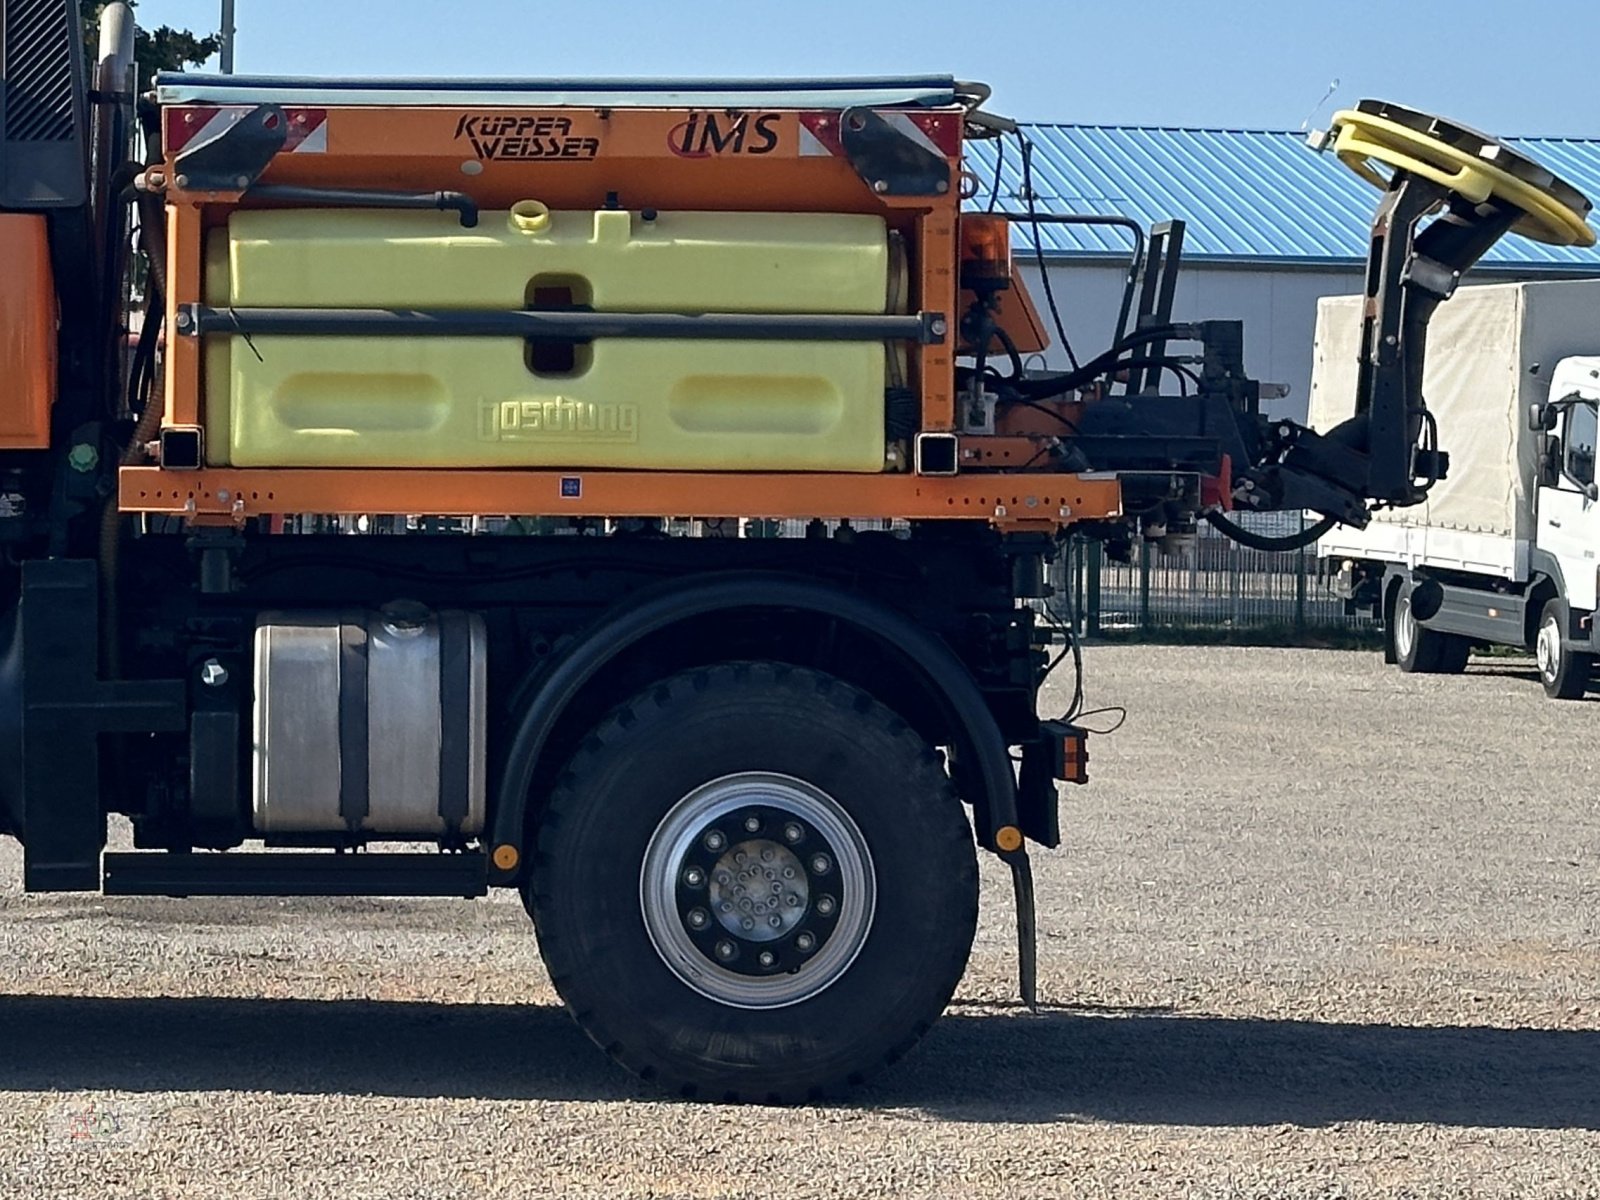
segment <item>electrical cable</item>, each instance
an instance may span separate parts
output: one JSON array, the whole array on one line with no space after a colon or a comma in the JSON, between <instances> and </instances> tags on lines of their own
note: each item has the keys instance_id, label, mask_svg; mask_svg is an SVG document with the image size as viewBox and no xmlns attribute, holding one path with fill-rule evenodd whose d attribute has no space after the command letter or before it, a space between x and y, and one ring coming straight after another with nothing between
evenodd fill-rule
<instances>
[{"instance_id":1,"label":"electrical cable","mask_svg":"<svg viewBox=\"0 0 1600 1200\"><path fill-rule=\"evenodd\" d=\"M999 137L995 139L996 151L996 159L986 211L991 213L996 209L999 190L1001 185L1005 153L1005 137Z\"/></svg>"},{"instance_id":2,"label":"electrical cable","mask_svg":"<svg viewBox=\"0 0 1600 1200\"><path fill-rule=\"evenodd\" d=\"M1066 562L1069 569L1066 590L1067 608L1070 624L1069 633L1075 676L1073 697L1064 720L1071 722L1082 709L1084 701L1084 671L1079 633L1080 619L1076 604L1075 571L1073 561L1073 545L1082 545L1076 538L1068 537Z\"/></svg>"},{"instance_id":3,"label":"electrical cable","mask_svg":"<svg viewBox=\"0 0 1600 1200\"><path fill-rule=\"evenodd\" d=\"M1080 366L1066 333L1054 295L1049 273L1046 266L1037 211L1037 200L1032 183L1032 144L1019 129L1017 134L1022 160L1022 178L1024 197L1030 222L1034 253L1049 311L1057 334L1064 350L1074 370L1079 370Z\"/></svg>"},{"instance_id":4,"label":"electrical cable","mask_svg":"<svg viewBox=\"0 0 1600 1200\"><path fill-rule=\"evenodd\" d=\"M1063 648L1049 661L1040 677L1038 685L1041 689L1069 654L1073 657L1075 675L1073 698L1061 720L1070 721L1082 702L1083 688L1083 672L1080 648L1078 642L1071 581L1074 576L1072 547L1076 539L1070 537L1063 543L1062 564L1069 583L1067 589L1068 617L1064 620L1047 597L1041 601L1044 613L1050 624L1062 634Z\"/></svg>"},{"instance_id":5,"label":"electrical cable","mask_svg":"<svg viewBox=\"0 0 1600 1200\"><path fill-rule=\"evenodd\" d=\"M1125 724L1128 714L1126 707L1119 705L1109 705L1078 713L1074 721L1082 727L1086 728L1087 732L1102 736L1114 733ZM1108 713L1114 713L1119 714L1115 722L1106 729L1094 729L1083 726L1083 722L1088 718Z\"/></svg>"},{"instance_id":6,"label":"electrical cable","mask_svg":"<svg viewBox=\"0 0 1600 1200\"><path fill-rule=\"evenodd\" d=\"M1073 660L1075 675L1073 696L1068 708L1060 719L1066 723L1080 725L1087 718L1109 713L1119 714L1115 723L1103 730L1088 729L1088 732L1104 735L1116 732L1127 720L1127 709L1119 705L1104 706L1090 710L1084 710L1084 671L1080 639L1077 633L1081 618L1076 606L1075 569L1072 546L1083 544L1080 538L1068 537L1063 560L1067 579L1066 594L1069 623L1065 628L1047 600L1045 604L1046 612L1055 626L1064 631L1068 644L1046 670L1045 680L1070 649Z\"/></svg>"}]
</instances>

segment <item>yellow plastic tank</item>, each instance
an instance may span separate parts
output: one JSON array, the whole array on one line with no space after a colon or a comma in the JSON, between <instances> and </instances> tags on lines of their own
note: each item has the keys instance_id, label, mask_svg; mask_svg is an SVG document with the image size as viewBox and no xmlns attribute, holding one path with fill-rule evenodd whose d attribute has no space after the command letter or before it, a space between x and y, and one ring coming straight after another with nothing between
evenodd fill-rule
<instances>
[{"instance_id":1,"label":"yellow plastic tank","mask_svg":"<svg viewBox=\"0 0 1600 1200\"><path fill-rule=\"evenodd\" d=\"M230 417L210 425L208 442L225 437L230 462L235 466L596 467L692 470L793 470L880 471L884 468L884 347L871 343L609 339L593 343L587 369L568 377L546 377L527 369L524 344L517 339L257 337L254 353L236 337L229 340Z\"/></svg>"},{"instance_id":2,"label":"yellow plastic tank","mask_svg":"<svg viewBox=\"0 0 1600 1200\"><path fill-rule=\"evenodd\" d=\"M663 212L648 220L642 213L619 210L552 212L534 200L508 210L483 212L476 228L463 228L454 212L323 210L244 211L231 216L228 229L233 304L241 306L393 307L518 309L534 301L533 288L569 289L574 303L614 312L779 312L882 313L886 303L889 255L885 224L879 217L849 214Z\"/></svg>"},{"instance_id":3,"label":"yellow plastic tank","mask_svg":"<svg viewBox=\"0 0 1600 1200\"><path fill-rule=\"evenodd\" d=\"M885 347L879 343L605 338L575 347L535 347L519 339L256 336L208 338L205 356L207 458L213 465L305 467L600 467L676 470L791 470L873 472L884 470ZM507 213L484 213L478 230L461 229L454 214L287 211L236 213L206 244L206 296L211 304L258 307L515 309L572 304L619 312L884 312L890 265L882 220L848 215L662 213L651 220L623 211L553 213L526 203Z\"/></svg>"}]
</instances>

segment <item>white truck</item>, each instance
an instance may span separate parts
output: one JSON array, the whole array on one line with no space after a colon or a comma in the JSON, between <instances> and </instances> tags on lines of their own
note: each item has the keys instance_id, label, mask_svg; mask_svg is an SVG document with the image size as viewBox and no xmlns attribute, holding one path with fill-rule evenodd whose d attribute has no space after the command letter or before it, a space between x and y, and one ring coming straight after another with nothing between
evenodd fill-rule
<instances>
[{"instance_id":1,"label":"white truck","mask_svg":"<svg viewBox=\"0 0 1600 1200\"><path fill-rule=\"evenodd\" d=\"M1437 313L1430 327L1423 393L1450 468L1421 505L1379 511L1365 529L1336 526L1319 541L1319 552L1336 570L1336 586L1353 607L1370 607L1385 628L1385 659L1408 672L1459 673L1474 646L1507 645L1533 649L1544 690L1553 698L1579 699L1590 686L1600 645L1595 628L1600 517L1596 476L1597 410L1600 388L1600 279L1462 287ZM1353 412L1359 356L1362 296L1325 298L1319 304L1310 422L1318 430L1330 429Z\"/></svg>"}]
</instances>

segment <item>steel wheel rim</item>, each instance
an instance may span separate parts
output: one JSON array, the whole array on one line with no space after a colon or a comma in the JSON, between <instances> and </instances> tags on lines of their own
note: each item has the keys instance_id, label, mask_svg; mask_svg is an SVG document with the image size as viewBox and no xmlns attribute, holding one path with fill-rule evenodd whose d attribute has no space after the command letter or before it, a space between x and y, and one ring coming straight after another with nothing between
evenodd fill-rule
<instances>
[{"instance_id":1,"label":"steel wheel rim","mask_svg":"<svg viewBox=\"0 0 1600 1200\"><path fill-rule=\"evenodd\" d=\"M1559 672L1561 648L1559 629L1555 620L1551 618L1546 620L1541 624L1536 640L1535 650L1537 663L1542 676L1548 680L1554 680Z\"/></svg>"},{"instance_id":2,"label":"steel wheel rim","mask_svg":"<svg viewBox=\"0 0 1600 1200\"><path fill-rule=\"evenodd\" d=\"M830 795L804 780L776 773L742 772L704 783L679 800L661 820L647 844L640 872L640 908L646 930L660 959L682 983L711 1000L744 1010L781 1008L808 1000L838 981L858 956L870 932L875 911L876 879L870 852L856 822ZM802 918L791 922L787 909L762 910L758 920L774 925L740 930L738 921L758 914L721 911L740 883L720 876L739 869L729 861L738 851L754 844L758 882L767 887L768 871L780 872L791 864L778 853L762 862L762 849L783 850L805 867L804 879L780 880L775 902L804 895ZM735 823L740 814L783 814L769 830L763 817L762 837ZM716 960L725 942L736 946L735 970ZM804 840L790 847L785 836L791 824L802 827ZM771 973L758 974L760 960L770 954L776 958ZM811 935L815 951L801 951L806 934Z\"/></svg>"},{"instance_id":3,"label":"steel wheel rim","mask_svg":"<svg viewBox=\"0 0 1600 1200\"><path fill-rule=\"evenodd\" d=\"M1409 657L1415 640L1416 626L1409 596L1403 595L1396 600L1395 617L1395 639L1397 655L1402 658Z\"/></svg>"}]
</instances>

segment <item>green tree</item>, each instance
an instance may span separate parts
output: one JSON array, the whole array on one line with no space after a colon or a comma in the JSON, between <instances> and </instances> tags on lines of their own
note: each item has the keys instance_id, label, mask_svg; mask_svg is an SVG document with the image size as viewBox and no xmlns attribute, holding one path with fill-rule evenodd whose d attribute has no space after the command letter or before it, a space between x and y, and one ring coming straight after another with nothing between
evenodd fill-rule
<instances>
[{"instance_id":1,"label":"green tree","mask_svg":"<svg viewBox=\"0 0 1600 1200\"><path fill-rule=\"evenodd\" d=\"M163 25L153 29L137 26L135 38L136 86L146 87L156 73L201 65L220 49L221 41L217 34L197 35L191 31ZM97 58L99 13L106 7L105 0L79 0L88 63L93 64ZM124 0L132 7L136 7L137 0Z\"/></svg>"}]
</instances>

